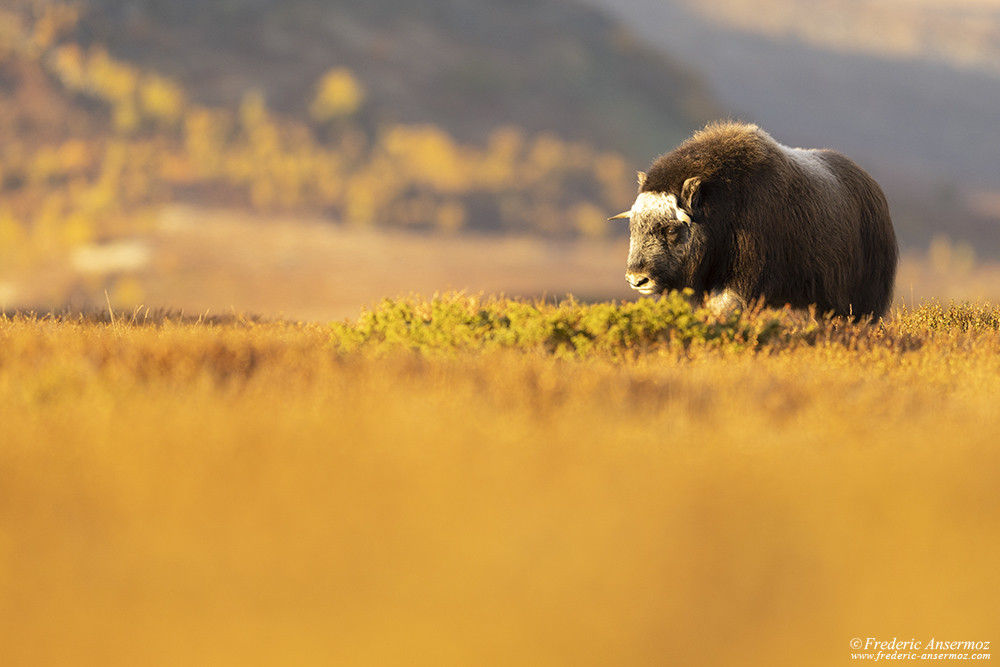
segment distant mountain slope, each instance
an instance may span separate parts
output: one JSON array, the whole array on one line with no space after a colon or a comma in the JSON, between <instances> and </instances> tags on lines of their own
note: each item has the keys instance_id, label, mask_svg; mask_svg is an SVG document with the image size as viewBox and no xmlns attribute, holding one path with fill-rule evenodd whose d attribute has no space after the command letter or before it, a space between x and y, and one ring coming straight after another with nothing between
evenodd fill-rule
<instances>
[{"instance_id":1,"label":"distant mountain slope","mask_svg":"<svg viewBox=\"0 0 1000 667\"><path fill-rule=\"evenodd\" d=\"M644 47L604 15L568 1L423 0L419 2L286 0L5 0L0 6L0 259L58 256L74 245L136 233L166 203L250 209L262 214L312 215L347 225L428 230L599 236L624 229L605 220L634 196L634 170L716 113L700 81L665 57Z\"/></svg>"},{"instance_id":2,"label":"distant mountain slope","mask_svg":"<svg viewBox=\"0 0 1000 667\"><path fill-rule=\"evenodd\" d=\"M854 0L821 0L807 4L788 0L719 0L713 3L696 3L689 0L593 0L589 2L622 11L642 37L699 68L728 107L770 123L790 141L838 143L841 147L880 163L906 162L907 169L937 178L984 187L1000 187L1000 103L1000 48L985 37L1000 34L1000 3L995 0L954 0L946 2L896 0L873 4Z\"/></svg>"},{"instance_id":3,"label":"distant mountain slope","mask_svg":"<svg viewBox=\"0 0 1000 667\"><path fill-rule=\"evenodd\" d=\"M819 0L717 0L707 3L696 0L681 0L685 7L715 24L772 38L791 39L833 52L860 55L870 55L889 60L933 62L964 70L978 70L1000 74L1000 0Z\"/></svg>"},{"instance_id":4,"label":"distant mountain slope","mask_svg":"<svg viewBox=\"0 0 1000 667\"><path fill-rule=\"evenodd\" d=\"M996 37L1000 35L1000 3L996 0L897 0L875 3L852 0L819 0L807 4L791 0L720 0L711 4L689 0L584 0L613 12L628 22L644 40L686 62L706 77L712 90L729 114L758 122L786 144L839 148L869 168L886 189L903 245L925 247L937 235L973 242L980 255L1000 255L1000 199L993 193L1000 192L1000 64Z\"/></svg>"},{"instance_id":5,"label":"distant mountain slope","mask_svg":"<svg viewBox=\"0 0 1000 667\"><path fill-rule=\"evenodd\" d=\"M551 131L560 136L645 159L677 141L718 111L704 87L692 74L667 57L643 46L601 13L566 0L416 0L330 0L171 0L83 0L88 28L119 57L179 79L198 103L234 105L249 87L264 91L269 107L287 113L303 113L317 79L333 65L347 65L364 81L369 93L368 122L433 122L464 141L481 141L498 125L514 125L529 131Z\"/></svg>"}]
</instances>

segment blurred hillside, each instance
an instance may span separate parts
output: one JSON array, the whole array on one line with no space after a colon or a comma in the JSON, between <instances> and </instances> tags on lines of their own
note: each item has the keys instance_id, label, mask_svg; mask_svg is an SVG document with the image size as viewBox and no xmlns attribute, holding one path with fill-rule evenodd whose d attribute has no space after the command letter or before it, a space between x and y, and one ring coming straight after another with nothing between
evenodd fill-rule
<instances>
[{"instance_id":1,"label":"blurred hillside","mask_svg":"<svg viewBox=\"0 0 1000 667\"><path fill-rule=\"evenodd\" d=\"M249 88L261 90L273 110L304 118L317 81L333 65L348 66L366 86L367 102L358 115L371 128L396 123L432 123L446 129L457 141L483 143L494 128L512 124L530 133L551 132L566 140L584 141L603 150L616 150L632 157L647 157L650 136L670 144L717 111L697 78L668 57L641 45L631 34L602 14L565 0L491 2L487 0L369 0L362 3L339 0L249 0L229 3L222 0L86 0L88 25L93 39L106 43L114 55L180 81L196 103L212 106L235 106ZM652 78L661 85L643 85Z\"/></svg>"},{"instance_id":2,"label":"blurred hillside","mask_svg":"<svg viewBox=\"0 0 1000 667\"><path fill-rule=\"evenodd\" d=\"M306 213L356 225L443 230L517 231L553 235L604 235L606 212L620 208L634 193L634 165L656 136L655 146L674 144L712 113L711 102L693 76L646 50L600 14L560 0L526 3L428 1L408 4L259 0L255 2L185 2L10 0L0 11L0 191L0 242L8 248L25 239L37 251L136 231L137 212L169 202L254 209L258 213ZM640 71L664 82L653 90L637 84Z\"/></svg>"},{"instance_id":3,"label":"blurred hillside","mask_svg":"<svg viewBox=\"0 0 1000 667\"><path fill-rule=\"evenodd\" d=\"M586 0L586 4L609 10L629 24L645 41L679 58L705 76L711 90L728 114L757 122L786 144L837 148L860 162L885 186L903 247L926 248L933 239L945 238L974 247L979 258L1000 256L1000 4L998 0L773 0Z\"/></svg>"}]
</instances>

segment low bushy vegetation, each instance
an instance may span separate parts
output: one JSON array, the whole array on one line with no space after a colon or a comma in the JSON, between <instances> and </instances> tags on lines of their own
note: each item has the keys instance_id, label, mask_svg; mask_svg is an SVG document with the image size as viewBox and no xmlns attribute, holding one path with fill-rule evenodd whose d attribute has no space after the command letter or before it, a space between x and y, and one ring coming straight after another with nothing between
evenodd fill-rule
<instances>
[{"instance_id":1,"label":"low bushy vegetation","mask_svg":"<svg viewBox=\"0 0 1000 667\"><path fill-rule=\"evenodd\" d=\"M385 300L375 309L364 312L355 323L334 325L333 344L340 351L369 350L380 352L403 349L432 353L472 352L505 349L553 354L557 357L583 358L594 355L619 360L633 357L658 349L732 343L739 345L755 345L764 341L781 326L776 319L749 324L735 314L721 319L693 307L688 300L690 294L674 293L662 300L642 299L635 302L582 304L570 298L562 302L528 302L495 298L470 297L460 294L452 294L426 301L420 298Z\"/></svg>"},{"instance_id":2,"label":"low bushy vegetation","mask_svg":"<svg viewBox=\"0 0 1000 667\"><path fill-rule=\"evenodd\" d=\"M977 336L996 333L1000 327L1000 310L986 303L944 305L932 301L914 309L901 306L894 317L880 322L854 322L803 311L757 308L718 317L692 304L689 290L654 299L648 298L617 303L583 304L570 297L563 301L525 301L451 293L428 300L418 297L383 300L377 307L364 311L356 321L334 324L331 336L333 348L343 353L364 352L379 354L404 350L433 355L448 355L504 349L553 355L558 358L598 358L620 361L654 353L700 350L723 352L775 352L803 346L838 344L853 350L864 348L911 349L932 341L953 340L955 335Z\"/></svg>"},{"instance_id":3,"label":"low bushy vegetation","mask_svg":"<svg viewBox=\"0 0 1000 667\"><path fill-rule=\"evenodd\" d=\"M1000 428L1000 310L982 303L902 307L886 323L853 324L795 312L760 310L738 318L712 320L679 297L619 304L547 303L454 295L387 301L348 324L305 324L237 318L189 321L167 313L0 316L0 645L9 664L565 664L840 665L849 660L851 638L871 636L989 640L1000 599L996 434Z\"/></svg>"}]
</instances>

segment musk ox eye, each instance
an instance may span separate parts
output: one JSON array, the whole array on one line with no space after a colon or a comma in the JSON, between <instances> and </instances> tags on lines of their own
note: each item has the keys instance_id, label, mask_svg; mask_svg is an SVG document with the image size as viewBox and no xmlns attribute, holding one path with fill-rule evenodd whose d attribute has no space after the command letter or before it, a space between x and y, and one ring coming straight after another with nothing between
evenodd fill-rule
<instances>
[{"instance_id":1,"label":"musk ox eye","mask_svg":"<svg viewBox=\"0 0 1000 667\"><path fill-rule=\"evenodd\" d=\"M689 237L690 230L688 225L682 222L670 222L666 228L666 236L668 241L672 244L682 244L686 243Z\"/></svg>"}]
</instances>

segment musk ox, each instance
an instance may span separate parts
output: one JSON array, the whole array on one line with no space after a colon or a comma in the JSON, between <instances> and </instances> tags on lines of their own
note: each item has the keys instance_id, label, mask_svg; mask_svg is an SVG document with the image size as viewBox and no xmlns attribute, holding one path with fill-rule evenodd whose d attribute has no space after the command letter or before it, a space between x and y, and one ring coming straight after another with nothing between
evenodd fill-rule
<instances>
[{"instance_id":1,"label":"musk ox","mask_svg":"<svg viewBox=\"0 0 1000 667\"><path fill-rule=\"evenodd\" d=\"M632 288L646 295L690 287L715 312L726 312L763 299L764 305L802 307L815 304L818 312L854 317L884 317L891 303L899 251L887 204L879 185L855 163L836 151L788 148L753 124L719 121L698 132L674 150L656 159L646 174L639 173L639 194L631 209L612 218L629 218L630 240L626 277Z\"/></svg>"}]
</instances>

